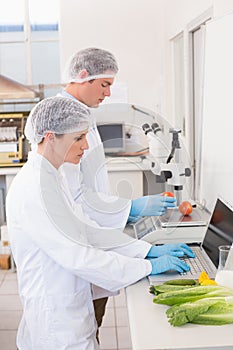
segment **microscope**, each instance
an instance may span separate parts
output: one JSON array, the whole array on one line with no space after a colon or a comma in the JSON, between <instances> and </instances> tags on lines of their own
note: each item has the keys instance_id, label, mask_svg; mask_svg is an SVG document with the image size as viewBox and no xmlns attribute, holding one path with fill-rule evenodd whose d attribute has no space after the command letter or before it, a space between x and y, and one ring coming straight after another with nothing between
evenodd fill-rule
<instances>
[{"instance_id":1,"label":"microscope","mask_svg":"<svg viewBox=\"0 0 233 350\"><path fill-rule=\"evenodd\" d=\"M156 217L143 217L134 224L134 229L135 235L138 239L142 239L153 244L157 242L161 243L176 242L178 241L188 243L196 242L200 241L204 231L203 227L207 225L208 217L201 209L196 206L191 215L186 216L181 214L178 207L182 200L183 189L187 179L191 176L191 168L185 165L186 161L182 161L185 158L184 149L182 153L181 144L179 138L181 131L179 128L170 128L166 134L161 126L155 122L150 125L146 123L141 126L148 139L149 147L149 155L146 160L149 161L151 171L155 176L157 183L165 183L171 186L177 201L177 207L168 209L163 216ZM192 230L185 230L185 227L192 227ZM178 226L182 229L177 230ZM170 147L170 138L172 139Z\"/></svg>"},{"instance_id":2,"label":"microscope","mask_svg":"<svg viewBox=\"0 0 233 350\"><path fill-rule=\"evenodd\" d=\"M151 164L151 171L155 174L157 183L166 183L172 186L174 191L175 196L177 200L177 206L182 202L182 191L185 183L186 177L191 177L191 169L185 166L181 161L181 148L179 138L179 134L181 133L181 129L177 128L170 128L169 132L172 136L171 150L169 150L163 136L163 131L157 123L153 123L151 126L147 123L142 125L142 128L145 134L148 138L150 155L149 157Z\"/></svg>"}]
</instances>

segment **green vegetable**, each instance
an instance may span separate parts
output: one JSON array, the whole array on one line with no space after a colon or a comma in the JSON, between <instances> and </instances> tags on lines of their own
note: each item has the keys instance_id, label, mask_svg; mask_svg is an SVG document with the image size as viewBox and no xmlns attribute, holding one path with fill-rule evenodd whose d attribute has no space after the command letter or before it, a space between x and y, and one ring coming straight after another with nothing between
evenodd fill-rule
<instances>
[{"instance_id":1,"label":"green vegetable","mask_svg":"<svg viewBox=\"0 0 233 350\"><path fill-rule=\"evenodd\" d=\"M194 280L172 280L156 286L151 286L150 290L155 296L153 300L155 303L168 305L172 306L165 312L171 325L176 326L180 326L186 323L191 323L207 325L221 325L233 323L233 290L222 286L211 285L205 286L199 285L199 283ZM190 284L183 284L183 281L189 281Z\"/></svg>"},{"instance_id":2,"label":"green vegetable","mask_svg":"<svg viewBox=\"0 0 233 350\"><path fill-rule=\"evenodd\" d=\"M184 286L189 285L196 285L199 283L196 280L192 279L172 279L174 280L169 280L165 282L164 283L164 284L169 285L186 285Z\"/></svg>"},{"instance_id":3,"label":"green vegetable","mask_svg":"<svg viewBox=\"0 0 233 350\"><path fill-rule=\"evenodd\" d=\"M179 305L175 305L169 308L166 312L168 318L171 325L176 326L180 326L184 324L189 322L198 324L213 325L222 325L226 324L233 323L233 295L228 297L221 297L209 298L198 300L194 302L190 302Z\"/></svg>"},{"instance_id":4,"label":"green vegetable","mask_svg":"<svg viewBox=\"0 0 233 350\"><path fill-rule=\"evenodd\" d=\"M161 284L162 285L158 285L150 286L150 290L149 288L150 293L157 295L158 294L171 291L178 290L183 290L188 288L192 288L194 286L190 285L177 285Z\"/></svg>"},{"instance_id":5,"label":"green vegetable","mask_svg":"<svg viewBox=\"0 0 233 350\"><path fill-rule=\"evenodd\" d=\"M226 296L233 296L233 290L222 286L218 286L210 285L208 286L195 286L191 288L187 288L180 290L176 290L168 291L157 295L153 298L154 303L169 305L180 304L187 302L195 301L200 299L213 297Z\"/></svg>"}]
</instances>

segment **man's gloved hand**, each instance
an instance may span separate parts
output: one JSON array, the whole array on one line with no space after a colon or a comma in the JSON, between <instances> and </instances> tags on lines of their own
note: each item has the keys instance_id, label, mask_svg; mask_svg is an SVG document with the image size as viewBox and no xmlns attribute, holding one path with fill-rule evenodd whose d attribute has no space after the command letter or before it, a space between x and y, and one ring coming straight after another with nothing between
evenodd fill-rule
<instances>
[{"instance_id":1,"label":"man's gloved hand","mask_svg":"<svg viewBox=\"0 0 233 350\"><path fill-rule=\"evenodd\" d=\"M171 270L175 270L181 273L184 272L186 272L190 270L190 267L184 262L178 258L173 256L165 255L158 258L149 260L152 266L152 270L151 275L155 275L161 273Z\"/></svg>"},{"instance_id":2,"label":"man's gloved hand","mask_svg":"<svg viewBox=\"0 0 233 350\"><path fill-rule=\"evenodd\" d=\"M147 258L154 258L159 257L164 255L168 255L172 256L181 257L185 255L186 255L191 258L193 258L196 256L195 255L192 250L188 245L180 243L176 243L178 244L167 244L156 246L152 246L149 251L147 255Z\"/></svg>"},{"instance_id":3,"label":"man's gloved hand","mask_svg":"<svg viewBox=\"0 0 233 350\"><path fill-rule=\"evenodd\" d=\"M131 210L129 215L134 217L137 216L159 216L164 214L167 208L171 208L176 206L176 200L174 197L164 196L157 194L158 195L154 195L144 196L134 200L132 200Z\"/></svg>"}]
</instances>

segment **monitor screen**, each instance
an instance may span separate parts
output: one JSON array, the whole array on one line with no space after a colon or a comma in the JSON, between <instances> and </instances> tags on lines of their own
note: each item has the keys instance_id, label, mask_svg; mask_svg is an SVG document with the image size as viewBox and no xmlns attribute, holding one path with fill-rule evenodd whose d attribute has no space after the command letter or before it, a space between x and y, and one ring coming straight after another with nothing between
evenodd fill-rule
<instances>
[{"instance_id":1,"label":"monitor screen","mask_svg":"<svg viewBox=\"0 0 233 350\"><path fill-rule=\"evenodd\" d=\"M104 124L97 124L97 128L99 132L104 147L105 153L113 153L124 152L125 150L125 138L124 123L106 123Z\"/></svg>"},{"instance_id":2,"label":"monitor screen","mask_svg":"<svg viewBox=\"0 0 233 350\"><path fill-rule=\"evenodd\" d=\"M233 210L221 200L217 198L217 201L213 213L211 217L205 237L202 245L206 252L209 256L216 267L218 267L219 257L219 252L218 247L221 245L232 245L233 241Z\"/></svg>"}]
</instances>

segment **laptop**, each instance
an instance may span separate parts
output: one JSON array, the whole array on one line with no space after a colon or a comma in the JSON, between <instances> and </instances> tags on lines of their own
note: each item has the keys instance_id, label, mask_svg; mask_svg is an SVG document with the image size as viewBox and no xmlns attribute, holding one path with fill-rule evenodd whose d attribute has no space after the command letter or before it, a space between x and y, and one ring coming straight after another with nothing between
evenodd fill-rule
<instances>
[{"instance_id":1,"label":"laptop","mask_svg":"<svg viewBox=\"0 0 233 350\"><path fill-rule=\"evenodd\" d=\"M150 284L155 284L159 282L164 282L170 279L181 278L186 278L197 279L202 271L206 271L211 278L214 278L216 274L219 261L219 252L218 247L221 245L233 245L233 208L227 203L218 197L208 225L206 231L203 242L190 244L189 245L197 256L194 258L188 258L186 257L182 258L190 267L190 271L184 274L180 274L175 271L168 271L168 272L148 277Z\"/></svg>"}]
</instances>

